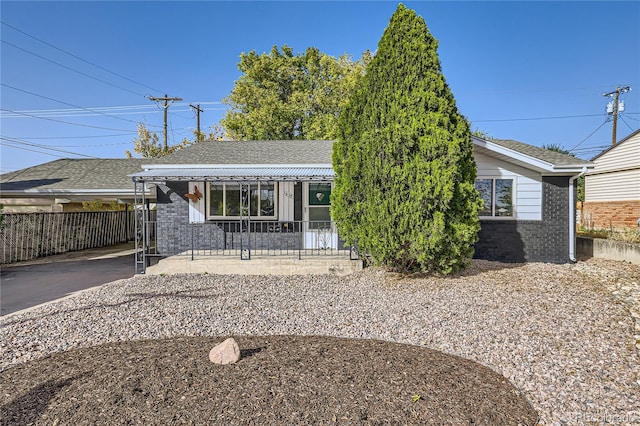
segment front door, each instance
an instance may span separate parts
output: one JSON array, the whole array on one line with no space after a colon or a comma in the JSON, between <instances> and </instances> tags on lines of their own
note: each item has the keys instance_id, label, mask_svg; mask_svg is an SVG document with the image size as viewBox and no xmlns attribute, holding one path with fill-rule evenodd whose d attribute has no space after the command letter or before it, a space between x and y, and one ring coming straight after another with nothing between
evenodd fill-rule
<instances>
[{"instance_id":1,"label":"front door","mask_svg":"<svg viewBox=\"0 0 640 426\"><path fill-rule=\"evenodd\" d=\"M313 249L324 250L337 249L338 245L338 235L330 215L331 191L332 187L332 183L313 183L309 182L304 184L303 189L303 196L305 231L305 249Z\"/></svg>"}]
</instances>

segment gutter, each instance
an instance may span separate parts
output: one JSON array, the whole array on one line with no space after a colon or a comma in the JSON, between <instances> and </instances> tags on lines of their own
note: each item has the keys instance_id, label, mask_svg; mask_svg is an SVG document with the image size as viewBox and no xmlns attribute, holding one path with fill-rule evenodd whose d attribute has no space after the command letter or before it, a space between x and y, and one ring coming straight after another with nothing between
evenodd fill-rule
<instances>
[{"instance_id":1,"label":"gutter","mask_svg":"<svg viewBox=\"0 0 640 426\"><path fill-rule=\"evenodd\" d=\"M575 200L574 181L585 174L587 171L587 166L584 166L579 174L574 176L570 177L569 182L569 258L572 263L574 263L577 261L575 257L575 248L576 239L575 222L576 221L575 214Z\"/></svg>"}]
</instances>

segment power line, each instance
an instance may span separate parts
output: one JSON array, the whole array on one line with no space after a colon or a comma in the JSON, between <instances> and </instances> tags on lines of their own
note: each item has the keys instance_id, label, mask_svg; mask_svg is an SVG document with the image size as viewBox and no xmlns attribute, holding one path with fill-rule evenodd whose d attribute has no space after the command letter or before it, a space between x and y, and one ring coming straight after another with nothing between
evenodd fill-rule
<instances>
[{"instance_id":1,"label":"power line","mask_svg":"<svg viewBox=\"0 0 640 426\"><path fill-rule=\"evenodd\" d=\"M57 148L52 148L48 146L39 144L32 143L13 138L8 137L0 135L0 139L4 140L8 142L40 148L63 153L86 157L91 158L99 158L97 157L88 155L74 152L61 149Z\"/></svg>"},{"instance_id":2,"label":"power line","mask_svg":"<svg viewBox=\"0 0 640 426\"><path fill-rule=\"evenodd\" d=\"M597 131L607 123L607 120L606 120L601 124L592 132L580 142L575 146L567 151L571 152L574 150L583 143L596 133Z\"/></svg>"},{"instance_id":3,"label":"power line","mask_svg":"<svg viewBox=\"0 0 640 426\"><path fill-rule=\"evenodd\" d=\"M50 43L38 38L19 29L0 20L0 23L10 28L42 43L66 54L86 63L109 73L118 77L129 81L151 90L158 92L162 92L161 90L153 88L145 84L132 79L112 71L106 68L89 61L56 46Z\"/></svg>"},{"instance_id":4,"label":"power line","mask_svg":"<svg viewBox=\"0 0 640 426\"><path fill-rule=\"evenodd\" d=\"M108 106L84 108L65 108L43 109L23 110L19 111L22 112L37 115L49 115L56 114L53 116L75 116L70 114L73 114L88 109L97 112L108 112L112 114L117 114L121 115L128 114L135 114L147 112L150 113L158 110L149 104L145 104L143 105L134 105ZM187 108L188 104L175 103L173 111L182 112L187 112L191 110ZM222 103L218 101L206 101L199 104L204 104L217 105ZM222 108L208 108L211 110L227 110L228 108L224 107ZM5 114L4 118L10 117ZM81 116L87 116L87 114L82 114ZM118 110L123 110L122 112L118 112Z\"/></svg>"},{"instance_id":5,"label":"power line","mask_svg":"<svg viewBox=\"0 0 640 426\"><path fill-rule=\"evenodd\" d=\"M126 132L128 133L123 133L107 135L99 135L77 136L65 136L61 137L57 136L35 137L28 136L26 137L14 137L17 139L64 139L88 139L108 137L117 137L131 135L138 133L136 132Z\"/></svg>"},{"instance_id":6,"label":"power line","mask_svg":"<svg viewBox=\"0 0 640 426\"><path fill-rule=\"evenodd\" d=\"M480 120L469 120L473 123L488 122L499 122L522 121L531 121L542 120L561 119L574 118L593 117L602 116L602 114L587 114L585 115L577 115L561 116L545 117L523 118L498 119Z\"/></svg>"},{"instance_id":7,"label":"power line","mask_svg":"<svg viewBox=\"0 0 640 426\"><path fill-rule=\"evenodd\" d=\"M119 117L98 111L96 111L69 103L55 99L42 95L22 89L0 82L0 85L18 91L34 96L49 100L69 106L93 113L105 116L132 123L137 124L137 122L132 120L124 119L126 118ZM156 127L161 127L159 126L153 126Z\"/></svg>"},{"instance_id":8,"label":"power line","mask_svg":"<svg viewBox=\"0 0 640 426\"><path fill-rule=\"evenodd\" d=\"M52 112L38 112L41 111L48 111L46 110L37 110L33 111L27 110L21 110L20 112L30 113L37 116L58 117L88 117L100 115L102 114L98 112L94 113L82 112L80 110L60 109L59 112L54 112L57 110L48 110ZM148 107L147 110L115 112L111 112L110 115L129 115L152 114L158 110L152 107ZM172 114L180 118L189 119L192 117L188 117L178 114L173 114L173 112L189 112L189 109L176 109L172 110ZM2 114L2 118L18 118L17 115ZM208 110L227 110L223 108L211 108ZM150 111L149 108L153 108Z\"/></svg>"},{"instance_id":9,"label":"power line","mask_svg":"<svg viewBox=\"0 0 640 426\"><path fill-rule=\"evenodd\" d=\"M127 110L148 110L154 108L148 104L141 104L139 105L131 105L113 106L91 107L90 109L98 111ZM26 110L22 110L22 112L33 113L58 113L77 112L77 108L54 108L52 109L42 109Z\"/></svg>"},{"instance_id":10,"label":"power line","mask_svg":"<svg viewBox=\"0 0 640 426\"><path fill-rule=\"evenodd\" d=\"M56 154L36 150L22 147L18 146L11 145L6 142L4 142L0 141L0 145L10 148L19 149L23 150L52 156L60 158L65 158L65 156L63 156Z\"/></svg>"},{"instance_id":11,"label":"power line","mask_svg":"<svg viewBox=\"0 0 640 426\"><path fill-rule=\"evenodd\" d=\"M69 122L60 120L53 119L51 118L38 116L26 113L16 111L8 109L0 108L0 111L7 111L12 113L30 117L56 122L84 127L94 128L104 130L116 131L121 132L130 132L130 129L117 129L90 125L78 123Z\"/></svg>"},{"instance_id":12,"label":"power line","mask_svg":"<svg viewBox=\"0 0 640 426\"><path fill-rule=\"evenodd\" d=\"M116 88L126 91L135 95L144 97L145 95L133 91L117 85L98 78L77 70L45 57L15 45L5 40L0 40L3 43L37 57L69 70L87 77L98 81Z\"/></svg>"},{"instance_id":13,"label":"power line","mask_svg":"<svg viewBox=\"0 0 640 426\"><path fill-rule=\"evenodd\" d=\"M621 114L619 117L629 128L633 133L634 130L627 122Z\"/></svg>"},{"instance_id":14,"label":"power line","mask_svg":"<svg viewBox=\"0 0 640 426\"><path fill-rule=\"evenodd\" d=\"M48 147L65 148L85 148L94 147L113 146L130 144L129 140L128 142L124 142L101 144L94 144L72 145L47 145ZM36 138L20 138L8 136L4 138L17 140L36 139L67 139L73 137L58 137Z\"/></svg>"},{"instance_id":15,"label":"power line","mask_svg":"<svg viewBox=\"0 0 640 426\"><path fill-rule=\"evenodd\" d=\"M601 146L586 147L580 148L573 150L573 152L577 152L590 151L597 149L604 149L609 147L611 145L599 145Z\"/></svg>"}]
</instances>

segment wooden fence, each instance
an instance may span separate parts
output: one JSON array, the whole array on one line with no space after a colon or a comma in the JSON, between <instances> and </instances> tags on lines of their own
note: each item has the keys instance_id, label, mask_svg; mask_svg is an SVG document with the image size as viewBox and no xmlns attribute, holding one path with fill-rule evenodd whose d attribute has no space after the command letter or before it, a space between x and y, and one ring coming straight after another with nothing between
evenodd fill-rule
<instances>
[{"instance_id":1,"label":"wooden fence","mask_svg":"<svg viewBox=\"0 0 640 426\"><path fill-rule=\"evenodd\" d=\"M4 221L0 233L0 242L2 246L2 256L1 263L6 264L51 255L92 248L103 247L127 242L134 239L135 230L134 211L105 211L103 212L67 212L45 213L20 213L4 214Z\"/></svg>"}]
</instances>

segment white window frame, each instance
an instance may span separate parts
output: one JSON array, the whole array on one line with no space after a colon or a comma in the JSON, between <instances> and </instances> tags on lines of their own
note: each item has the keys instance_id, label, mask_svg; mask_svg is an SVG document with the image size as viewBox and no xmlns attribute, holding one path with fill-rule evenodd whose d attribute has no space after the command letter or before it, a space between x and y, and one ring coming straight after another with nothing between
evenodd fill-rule
<instances>
[{"instance_id":1,"label":"white window frame","mask_svg":"<svg viewBox=\"0 0 640 426\"><path fill-rule=\"evenodd\" d=\"M234 185L240 185L244 183L239 181L237 182L207 182L206 191L206 211L208 220L236 220L241 219L239 215L235 216L217 215L211 215L210 210L210 203L211 199L210 194L211 189L210 188L212 184L217 185L223 185L223 207L222 211L226 213L226 201L227 189L226 191L227 184ZM258 187L258 193L260 197L260 187L262 183L266 184L273 185L274 197L274 215L270 216L264 216L260 215L260 208L257 209L258 215L249 217L253 220L277 220L278 208L278 182L268 182L255 182L250 184L250 189L254 189L256 184Z\"/></svg>"},{"instance_id":2,"label":"white window frame","mask_svg":"<svg viewBox=\"0 0 640 426\"><path fill-rule=\"evenodd\" d=\"M516 204L517 196L517 178L514 176L477 176L475 180L491 180L492 201L491 210L491 215L483 215L479 214L479 218L482 220L515 220L517 217L517 202ZM509 216L496 216L496 180L512 180L512 214ZM474 186L475 188L475 181Z\"/></svg>"}]
</instances>

